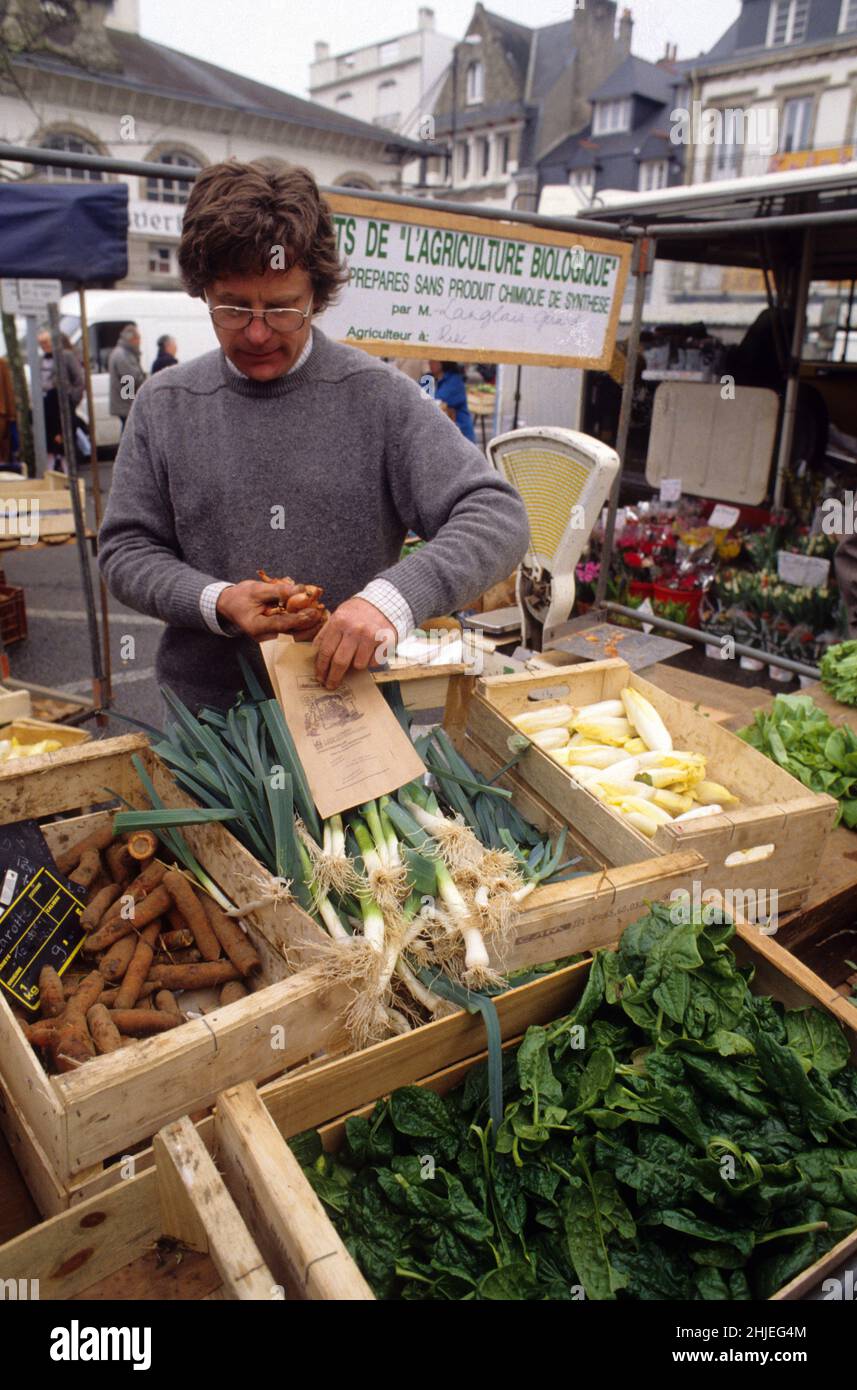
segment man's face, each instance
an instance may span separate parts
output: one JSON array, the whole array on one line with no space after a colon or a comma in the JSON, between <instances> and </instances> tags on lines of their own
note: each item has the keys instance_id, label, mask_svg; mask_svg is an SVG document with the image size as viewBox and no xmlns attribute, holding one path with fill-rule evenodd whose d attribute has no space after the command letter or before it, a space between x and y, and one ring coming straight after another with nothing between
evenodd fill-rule
<instances>
[{"instance_id":1,"label":"man's face","mask_svg":"<svg viewBox=\"0 0 857 1390\"><path fill-rule=\"evenodd\" d=\"M262 318L255 317L245 329L224 329L214 324L214 331L227 358L245 375L259 382L271 381L285 374L297 362L309 336L311 320L307 318L299 330L282 333L270 329ZM295 265L288 272L269 270L264 274L238 274L225 276L208 287L206 298L209 308L224 305L257 310L286 308L308 310L312 294L312 283L306 271Z\"/></svg>"},{"instance_id":2,"label":"man's face","mask_svg":"<svg viewBox=\"0 0 857 1390\"><path fill-rule=\"evenodd\" d=\"M38 343L43 353L48 354L52 353L52 342L49 332L43 331L38 334Z\"/></svg>"}]
</instances>

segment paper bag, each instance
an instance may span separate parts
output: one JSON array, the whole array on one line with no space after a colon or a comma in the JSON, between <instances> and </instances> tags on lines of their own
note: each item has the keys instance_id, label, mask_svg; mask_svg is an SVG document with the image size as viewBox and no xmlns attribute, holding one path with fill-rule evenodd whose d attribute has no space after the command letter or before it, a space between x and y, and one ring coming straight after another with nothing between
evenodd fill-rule
<instances>
[{"instance_id":1,"label":"paper bag","mask_svg":"<svg viewBox=\"0 0 857 1390\"><path fill-rule=\"evenodd\" d=\"M280 639L263 645L263 654L320 816L324 819L393 791L424 774L425 766L368 671L350 671L336 690L329 691L315 679L315 652L311 645Z\"/></svg>"}]
</instances>

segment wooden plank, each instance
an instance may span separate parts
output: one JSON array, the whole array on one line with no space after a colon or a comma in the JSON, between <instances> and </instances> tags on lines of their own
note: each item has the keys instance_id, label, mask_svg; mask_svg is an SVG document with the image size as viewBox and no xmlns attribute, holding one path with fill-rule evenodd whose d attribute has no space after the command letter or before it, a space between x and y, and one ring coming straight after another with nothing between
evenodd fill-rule
<instances>
[{"instance_id":1,"label":"wooden plank","mask_svg":"<svg viewBox=\"0 0 857 1390\"><path fill-rule=\"evenodd\" d=\"M325 1119L369 1101L415 1079L483 1049L485 1033L481 1020L461 1011L413 1031L333 1061L313 1071L281 1078L262 1089L262 1097L277 1127L286 1138L318 1125ZM514 1037L531 1023L549 1021L568 1009L582 986L584 963L565 968L495 999L503 1038Z\"/></svg>"},{"instance_id":2,"label":"wooden plank","mask_svg":"<svg viewBox=\"0 0 857 1390\"><path fill-rule=\"evenodd\" d=\"M244 1079L260 1080L334 1044L342 1035L340 1016L348 999L347 990L307 982L300 976L293 976L170 1032L138 1041L135 1047L99 1057L77 1071L52 1079L67 1117L67 1172L73 1173L148 1136L189 1109L211 1105L219 1091Z\"/></svg>"},{"instance_id":3,"label":"wooden plank","mask_svg":"<svg viewBox=\"0 0 857 1390\"><path fill-rule=\"evenodd\" d=\"M502 676L484 677L477 682L476 693L489 704L508 717L534 707L528 698L530 691L553 689L560 691L567 684L570 697L573 685L574 699L560 693L559 699L578 706L596 702L603 698L602 693L606 676L615 671L628 669L626 663L616 658L601 661L576 663L558 667L541 674L525 672Z\"/></svg>"},{"instance_id":4,"label":"wooden plank","mask_svg":"<svg viewBox=\"0 0 857 1390\"><path fill-rule=\"evenodd\" d=\"M225 1296L236 1300L265 1300L270 1298L274 1281L258 1247L244 1224L234 1201L188 1117L184 1116L156 1133L153 1145L156 1162L156 1175L164 1234L173 1236L210 1256L221 1277Z\"/></svg>"},{"instance_id":5,"label":"wooden plank","mask_svg":"<svg viewBox=\"0 0 857 1390\"><path fill-rule=\"evenodd\" d=\"M14 763L0 765L0 802L5 822L57 814L67 810L76 810L93 802L110 800L103 788L108 787L131 800L135 791L139 800L139 783L130 761L132 753L144 753L148 746L145 736L135 734L107 740L91 742L58 752L30 758L18 769Z\"/></svg>"},{"instance_id":6,"label":"wooden plank","mask_svg":"<svg viewBox=\"0 0 857 1390\"><path fill-rule=\"evenodd\" d=\"M282 1274L288 1290L305 1299L342 1300L374 1300L374 1295L351 1259L291 1151L252 1085L245 1083L218 1096L215 1124L219 1159L243 1215L273 1269Z\"/></svg>"},{"instance_id":7,"label":"wooden plank","mask_svg":"<svg viewBox=\"0 0 857 1390\"><path fill-rule=\"evenodd\" d=\"M538 888L526 900L526 906L515 923L513 941L502 952L502 962L506 971L544 963L569 955L610 945L617 941L624 928L645 912L647 902L667 899L674 890L692 891L693 882L701 879L706 866L700 856L690 851L635 865L600 871L579 879Z\"/></svg>"},{"instance_id":8,"label":"wooden plank","mask_svg":"<svg viewBox=\"0 0 857 1390\"><path fill-rule=\"evenodd\" d=\"M152 1169L49 1220L0 1247L0 1279L38 1279L40 1299L67 1299L126 1265L154 1245L161 1233L156 1178Z\"/></svg>"},{"instance_id":9,"label":"wooden plank","mask_svg":"<svg viewBox=\"0 0 857 1390\"><path fill-rule=\"evenodd\" d=\"M817 1287L824 1278L857 1253L857 1230L840 1241L825 1255L795 1277L772 1296L772 1301L795 1301L803 1298Z\"/></svg>"},{"instance_id":10,"label":"wooden plank","mask_svg":"<svg viewBox=\"0 0 857 1390\"><path fill-rule=\"evenodd\" d=\"M209 1257L180 1247L168 1248L163 1242L155 1249L147 1252L120 1269L71 1297L71 1301L198 1301L223 1297L220 1275Z\"/></svg>"},{"instance_id":11,"label":"wooden plank","mask_svg":"<svg viewBox=\"0 0 857 1390\"><path fill-rule=\"evenodd\" d=\"M0 1077L0 1129L33 1201L42 1217L50 1217L66 1209L69 1205L67 1190L32 1130L22 1109L15 1102ZM8 1189L0 1175L0 1194Z\"/></svg>"},{"instance_id":12,"label":"wooden plank","mask_svg":"<svg viewBox=\"0 0 857 1390\"><path fill-rule=\"evenodd\" d=\"M58 1171L65 1155L66 1143L65 1114L49 1078L0 991L0 1064L5 1092L13 1104L20 1107L25 1115L32 1134Z\"/></svg>"}]
</instances>

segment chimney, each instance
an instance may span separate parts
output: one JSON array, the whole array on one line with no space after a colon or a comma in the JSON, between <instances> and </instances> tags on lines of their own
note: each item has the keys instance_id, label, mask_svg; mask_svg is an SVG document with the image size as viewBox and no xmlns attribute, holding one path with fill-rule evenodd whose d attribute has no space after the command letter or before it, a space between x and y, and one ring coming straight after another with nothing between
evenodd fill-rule
<instances>
[{"instance_id":1,"label":"chimney","mask_svg":"<svg viewBox=\"0 0 857 1390\"><path fill-rule=\"evenodd\" d=\"M421 30L433 30L435 25L435 15L434 10L429 7L423 6L418 9L417 15L418 19L418 28Z\"/></svg>"},{"instance_id":2,"label":"chimney","mask_svg":"<svg viewBox=\"0 0 857 1390\"><path fill-rule=\"evenodd\" d=\"M139 34L139 0L113 0L104 22L108 27L125 32L135 34Z\"/></svg>"},{"instance_id":3,"label":"chimney","mask_svg":"<svg viewBox=\"0 0 857 1390\"><path fill-rule=\"evenodd\" d=\"M671 69L677 60L677 55L678 47L676 43L666 42L664 56L658 61L657 65L663 68Z\"/></svg>"},{"instance_id":4,"label":"chimney","mask_svg":"<svg viewBox=\"0 0 857 1390\"><path fill-rule=\"evenodd\" d=\"M324 61L330 57L330 48L328 43L323 41L315 41L314 48L314 61L319 62Z\"/></svg>"},{"instance_id":5,"label":"chimney","mask_svg":"<svg viewBox=\"0 0 857 1390\"><path fill-rule=\"evenodd\" d=\"M633 20L631 9L625 8L622 12L619 27L619 46L620 50L625 56L630 55L632 46Z\"/></svg>"}]
</instances>

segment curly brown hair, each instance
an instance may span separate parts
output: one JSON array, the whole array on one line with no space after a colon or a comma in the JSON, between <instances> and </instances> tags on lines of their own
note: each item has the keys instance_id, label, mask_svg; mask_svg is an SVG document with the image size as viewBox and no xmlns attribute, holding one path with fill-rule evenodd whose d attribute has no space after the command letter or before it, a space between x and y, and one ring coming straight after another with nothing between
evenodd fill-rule
<instances>
[{"instance_id":1,"label":"curly brown hair","mask_svg":"<svg viewBox=\"0 0 857 1390\"><path fill-rule=\"evenodd\" d=\"M202 298L208 286L227 273L263 273L271 268L275 249L283 247L285 272L298 264L308 273L313 284L313 311L322 312L348 277L339 255L331 213L310 171L273 157L242 163L234 158L205 168L194 183L186 208L178 257L183 280L190 296Z\"/></svg>"}]
</instances>

